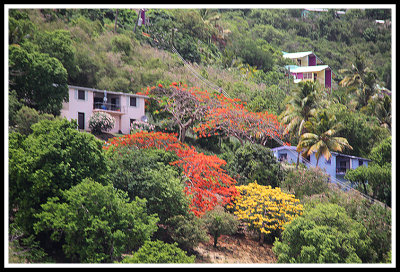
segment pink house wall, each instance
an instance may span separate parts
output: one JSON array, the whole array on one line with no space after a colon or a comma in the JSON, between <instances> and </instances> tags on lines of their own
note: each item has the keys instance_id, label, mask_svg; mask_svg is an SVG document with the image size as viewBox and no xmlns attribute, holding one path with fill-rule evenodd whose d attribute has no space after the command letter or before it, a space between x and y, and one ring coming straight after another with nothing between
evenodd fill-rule
<instances>
[{"instance_id":1,"label":"pink house wall","mask_svg":"<svg viewBox=\"0 0 400 272\"><path fill-rule=\"evenodd\" d=\"M69 101L64 103L60 115L70 120L74 119L78 121L78 113L84 113L84 129L89 131L89 120L94 111L103 111L98 109L93 110L94 96L94 92L100 93L100 96L102 91L88 88L69 86ZM115 117L115 126L109 131L112 133L117 133L120 131L124 134L130 134L130 119L140 120L145 114L145 100L143 96L138 96L121 93L111 93L115 96L116 95L119 97L121 109L120 111L105 111ZM85 91L85 100L78 99L78 89ZM130 106L130 97L136 97L136 106Z\"/></svg>"}]
</instances>

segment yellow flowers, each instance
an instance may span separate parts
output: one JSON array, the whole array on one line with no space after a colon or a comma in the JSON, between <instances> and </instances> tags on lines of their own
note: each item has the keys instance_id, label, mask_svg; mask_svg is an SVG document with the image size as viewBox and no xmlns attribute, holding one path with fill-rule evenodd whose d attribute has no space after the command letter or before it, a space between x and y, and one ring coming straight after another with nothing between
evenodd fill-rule
<instances>
[{"instance_id":1,"label":"yellow flowers","mask_svg":"<svg viewBox=\"0 0 400 272\"><path fill-rule=\"evenodd\" d=\"M273 189L271 186L262 186L255 182L247 185L237 186L236 189L240 193L228 207L234 210L234 214L241 220L245 221L249 226L263 233L268 234L275 230L282 231L285 225L290 222L297 216L302 214L303 207L295 197L293 194L287 194L283 192L278 187Z\"/></svg>"}]
</instances>

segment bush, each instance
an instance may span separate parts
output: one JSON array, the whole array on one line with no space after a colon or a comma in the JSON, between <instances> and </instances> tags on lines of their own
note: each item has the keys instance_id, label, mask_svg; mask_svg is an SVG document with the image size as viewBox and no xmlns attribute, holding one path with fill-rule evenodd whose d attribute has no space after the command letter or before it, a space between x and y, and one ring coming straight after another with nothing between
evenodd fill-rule
<instances>
[{"instance_id":1,"label":"bush","mask_svg":"<svg viewBox=\"0 0 400 272\"><path fill-rule=\"evenodd\" d=\"M301 199L305 196L310 196L314 194L322 194L328 190L328 180L329 176L320 168L311 168L307 169L295 169L288 171L288 172L284 180L282 181L281 188L286 191L290 193L295 194L297 198Z\"/></svg>"},{"instance_id":2,"label":"bush","mask_svg":"<svg viewBox=\"0 0 400 272\"><path fill-rule=\"evenodd\" d=\"M307 211L301 216L296 218L289 224L286 227L282 234L282 241L276 239L274 243L273 252L278 256L278 263L360 263L368 259L370 253L369 248L371 241L368 237L365 227L348 216L343 208L335 204L325 203L327 204L319 204L314 208Z\"/></svg>"},{"instance_id":3,"label":"bush","mask_svg":"<svg viewBox=\"0 0 400 272\"><path fill-rule=\"evenodd\" d=\"M50 239L59 241L63 237L65 241L62 247L65 254L73 262L93 263L106 262L112 262L121 258L121 255L129 250L137 249L144 244L156 230L158 218L154 215L147 215L146 210L146 200L137 198L133 201L129 200L126 193L119 190L115 190L112 185L104 186L90 179L86 179L79 184L64 192L62 199L55 197L49 198L48 202L42 205L43 211L36 216L40 221L34 225L36 233L43 231L51 231Z\"/></svg>"},{"instance_id":4,"label":"bush","mask_svg":"<svg viewBox=\"0 0 400 272\"><path fill-rule=\"evenodd\" d=\"M306 201L305 205L306 209L310 209L321 203L326 203L336 204L344 208L350 217L363 225L367 230L368 237L371 239L371 251L365 262L369 262L378 263L387 262L387 257L390 253L392 243L391 238L391 209L383 206L379 203L371 203L366 199L356 190L344 191L336 185L330 183L328 192L318 195L314 195L306 198L302 201Z\"/></svg>"},{"instance_id":5,"label":"bush","mask_svg":"<svg viewBox=\"0 0 400 272\"><path fill-rule=\"evenodd\" d=\"M278 188L272 189L271 186L262 186L255 182L248 185L237 186L237 189L241 194L235 198L233 205L229 205L228 208L233 208L235 214L239 220L243 220L245 222L254 230L261 234L261 243L264 239L264 234L279 236L281 232L285 229L286 225L290 222L297 216L302 214L303 205L299 204L299 200L295 199L294 195L284 193Z\"/></svg>"},{"instance_id":6,"label":"bush","mask_svg":"<svg viewBox=\"0 0 400 272\"><path fill-rule=\"evenodd\" d=\"M229 235L234 234L237 230L239 223L235 216L229 213L224 211L224 208L220 206L216 206L213 210L207 212L203 218L205 226L210 234L214 237L214 247L217 247L217 241L220 235Z\"/></svg>"},{"instance_id":7,"label":"bush","mask_svg":"<svg viewBox=\"0 0 400 272\"><path fill-rule=\"evenodd\" d=\"M27 107L28 106L22 106L20 110L17 113L15 117L15 123L16 131L24 135L28 135L33 132L31 126L39 121L47 119L48 120L53 120L54 116L50 114L42 114L38 113L35 109Z\"/></svg>"},{"instance_id":8,"label":"bush","mask_svg":"<svg viewBox=\"0 0 400 272\"><path fill-rule=\"evenodd\" d=\"M229 174L237 180L239 185L245 185L255 180L261 185L268 185L275 187L279 185L284 176L284 172L280 165L275 158L269 148L263 146L247 143L235 150L233 158L228 158L227 170Z\"/></svg>"},{"instance_id":9,"label":"bush","mask_svg":"<svg viewBox=\"0 0 400 272\"><path fill-rule=\"evenodd\" d=\"M106 132L110 130L114 127L115 121L114 116L113 118L110 114L103 112L94 112L90 118L89 123L89 127L91 130L93 134L100 134L104 131L106 131Z\"/></svg>"},{"instance_id":10,"label":"bush","mask_svg":"<svg viewBox=\"0 0 400 272\"><path fill-rule=\"evenodd\" d=\"M132 134L141 131L154 131L155 127L155 126L147 122L139 121L135 121L131 123L130 130L130 134Z\"/></svg>"},{"instance_id":11,"label":"bush","mask_svg":"<svg viewBox=\"0 0 400 272\"><path fill-rule=\"evenodd\" d=\"M194 263L195 255L189 256L186 255L186 252L177 247L177 243L171 244L165 243L161 241L157 240L158 241L146 241L144 245L136 252L133 253L133 256L129 256L124 258L121 263L182 263Z\"/></svg>"},{"instance_id":12,"label":"bush","mask_svg":"<svg viewBox=\"0 0 400 272\"><path fill-rule=\"evenodd\" d=\"M201 242L207 241L207 235L203 222L200 218L191 213L185 216L179 215L170 218L166 221L168 233L174 241L178 243L179 247L187 250L191 249L195 247Z\"/></svg>"}]
</instances>

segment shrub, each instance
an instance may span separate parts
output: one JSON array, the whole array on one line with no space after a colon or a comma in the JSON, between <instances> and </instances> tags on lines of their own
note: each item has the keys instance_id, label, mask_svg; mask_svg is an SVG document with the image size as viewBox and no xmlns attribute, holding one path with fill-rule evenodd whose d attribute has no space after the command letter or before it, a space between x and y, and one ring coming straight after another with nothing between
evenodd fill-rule
<instances>
[{"instance_id":1,"label":"shrub","mask_svg":"<svg viewBox=\"0 0 400 272\"><path fill-rule=\"evenodd\" d=\"M174 241L178 243L179 247L188 250L193 248L201 242L207 241L207 234L204 228L204 224L202 220L198 217L196 217L193 213L189 213L187 216L179 215L170 218L166 221L168 233Z\"/></svg>"},{"instance_id":2,"label":"shrub","mask_svg":"<svg viewBox=\"0 0 400 272\"><path fill-rule=\"evenodd\" d=\"M156 231L158 218L154 215L147 215L146 210L146 200L137 198L131 202L124 191L117 190L111 185L104 186L90 179L86 179L69 190L63 192L63 199L56 197L49 198L48 202L42 205L43 211L36 216L40 221L33 226L36 232L51 230L51 240L59 240L64 236L65 242L62 247L64 252L72 262L94 263L103 262L111 262L120 259L122 254L126 251L139 248Z\"/></svg>"},{"instance_id":3,"label":"shrub","mask_svg":"<svg viewBox=\"0 0 400 272\"><path fill-rule=\"evenodd\" d=\"M89 123L89 127L91 130L93 134L100 134L104 131L108 131L110 130L114 127L115 121L114 116L113 118L110 114L103 112L94 112L90 118Z\"/></svg>"},{"instance_id":4,"label":"shrub","mask_svg":"<svg viewBox=\"0 0 400 272\"><path fill-rule=\"evenodd\" d=\"M264 238L264 234L274 235L277 236L285 229L286 225L299 215L301 215L303 207L293 195L284 193L278 188L272 189L271 186L262 186L255 182L248 185L237 186L237 189L241 194L234 199L234 204L227 207L230 208L234 208L234 213L238 219L246 222L251 229L255 230L261 234L261 243Z\"/></svg>"},{"instance_id":5,"label":"shrub","mask_svg":"<svg viewBox=\"0 0 400 272\"><path fill-rule=\"evenodd\" d=\"M133 123L132 121L130 128L130 132L131 134L134 133L141 131L154 131L155 127L155 126L147 122L139 121L134 121Z\"/></svg>"},{"instance_id":6,"label":"shrub","mask_svg":"<svg viewBox=\"0 0 400 272\"><path fill-rule=\"evenodd\" d=\"M294 219L286 228L282 233L282 241L276 239L274 243L273 252L278 256L278 263L360 263L368 258L369 253L370 239L368 238L366 229L359 223L349 217L343 208L335 204L325 203L327 204L319 204L314 208L307 211L301 216Z\"/></svg>"},{"instance_id":7,"label":"shrub","mask_svg":"<svg viewBox=\"0 0 400 272\"><path fill-rule=\"evenodd\" d=\"M20 110L17 113L15 117L16 129L16 131L24 135L28 135L28 134L32 133L32 131L31 126L39 121L47 119L48 120L53 120L54 116L50 114L41 114L34 109L26 106L22 106Z\"/></svg>"},{"instance_id":8,"label":"shrub","mask_svg":"<svg viewBox=\"0 0 400 272\"><path fill-rule=\"evenodd\" d=\"M146 241L144 245L136 252L133 253L133 256L129 256L124 258L121 263L194 263L195 255L189 256L186 255L186 252L179 248L176 243L172 244L165 243L161 241L157 240L158 241Z\"/></svg>"},{"instance_id":9,"label":"shrub","mask_svg":"<svg viewBox=\"0 0 400 272\"><path fill-rule=\"evenodd\" d=\"M206 227L208 231L214 238L214 247L217 247L217 241L220 235L229 235L234 234L237 230L239 222L234 215L224 211L224 208L220 206L216 206L213 210L207 212L203 218Z\"/></svg>"},{"instance_id":10,"label":"shrub","mask_svg":"<svg viewBox=\"0 0 400 272\"><path fill-rule=\"evenodd\" d=\"M247 143L234 151L234 157L227 163L228 173L233 177L235 177L239 185L245 185L257 179L257 183L261 185L268 185L275 187L279 185L284 176L283 170L272 153L267 147Z\"/></svg>"},{"instance_id":11,"label":"shrub","mask_svg":"<svg viewBox=\"0 0 400 272\"><path fill-rule=\"evenodd\" d=\"M294 169L289 171L283 181L280 187L290 193L295 194L297 198L301 199L305 196L310 196L314 194L322 194L328 190L328 180L329 176L320 168L311 168L307 169Z\"/></svg>"}]
</instances>

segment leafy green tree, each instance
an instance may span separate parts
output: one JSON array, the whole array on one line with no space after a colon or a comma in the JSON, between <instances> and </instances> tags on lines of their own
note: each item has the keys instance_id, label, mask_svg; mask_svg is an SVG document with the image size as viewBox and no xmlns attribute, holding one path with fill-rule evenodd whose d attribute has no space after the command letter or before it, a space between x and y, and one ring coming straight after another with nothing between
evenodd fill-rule
<instances>
[{"instance_id":1,"label":"leafy green tree","mask_svg":"<svg viewBox=\"0 0 400 272\"><path fill-rule=\"evenodd\" d=\"M222 235L229 235L234 234L237 230L239 222L234 215L224 211L224 207L218 206L212 210L207 212L203 218L205 226L210 234L214 237L214 242L213 247L217 247L218 238Z\"/></svg>"},{"instance_id":2,"label":"leafy green tree","mask_svg":"<svg viewBox=\"0 0 400 272\"><path fill-rule=\"evenodd\" d=\"M59 115L62 106L62 102L68 100L67 72L60 61L55 58L51 57L47 54L40 53L28 47L33 45L27 42L24 46L14 45L9 45L9 62L10 88L16 91L18 99L21 99L28 106L34 108L39 111L55 115Z\"/></svg>"},{"instance_id":3,"label":"leafy green tree","mask_svg":"<svg viewBox=\"0 0 400 272\"><path fill-rule=\"evenodd\" d=\"M284 175L284 172L280 165L268 147L246 143L234 151L232 158L228 158L227 169L228 173L238 181L238 184L246 184L255 180L261 185L270 185L274 187L278 186Z\"/></svg>"},{"instance_id":4,"label":"leafy green tree","mask_svg":"<svg viewBox=\"0 0 400 272\"><path fill-rule=\"evenodd\" d=\"M184 186L179 173L173 166L169 165L170 162L177 160L176 154L162 150L151 149L147 150L143 149L142 150L125 148L123 152L111 151L107 152L108 161L110 168L108 176L115 188L126 191L131 199L138 197L147 199L148 203L147 207L150 213L157 213L162 223L170 217L181 214L186 214L188 210L188 200L184 193Z\"/></svg>"},{"instance_id":5,"label":"leafy green tree","mask_svg":"<svg viewBox=\"0 0 400 272\"><path fill-rule=\"evenodd\" d=\"M60 29L52 31L37 32L34 43L38 45L40 52L46 54L59 60L67 71L69 77L77 72L77 68L75 64L75 48L72 43L72 38L70 32L67 30Z\"/></svg>"},{"instance_id":6,"label":"leafy green tree","mask_svg":"<svg viewBox=\"0 0 400 272\"><path fill-rule=\"evenodd\" d=\"M372 160L367 167L363 166L355 169L351 169L346 173L345 178L353 183L358 187L362 188L365 194L370 195L372 198L377 199L385 203L386 205L391 206L391 142L391 137L389 137L377 145L371 150L371 154L370 156Z\"/></svg>"},{"instance_id":7,"label":"leafy green tree","mask_svg":"<svg viewBox=\"0 0 400 272\"><path fill-rule=\"evenodd\" d=\"M309 132L301 135L300 140L297 147L297 152L302 152L304 156L310 156L314 151L317 160L316 167L322 154L328 161L331 156L331 151L341 151L345 148L353 149L348 142L346 138L334 136L340 131L340 123L337 123L335 115L328 114L326 110L318 113L308 121L305 123L305 127Z\"/></svg>"},{"instance_id":8,"label":"leafy green tree","mask_svg":"<svg viewBox=\"0 0 400 272\"><path fill-rule=\"evenodd\" d=\"M35 220L33 215L39 211L40 205L46 202L48 197L58 197L62 190L66 190L79 183L86 177L90 177L102 183L106 182L104 176L107 171L106 159L102 150L102 142L90 134L80 132L76 130L77 125L76 121L69 121L65 119L59 120L43 120L31 126L33 132L26 137L16 133L10 133L9 138L9 203L10 214L14 217L14 222L20 226L24 234L30 234Z\"/></svg>"},{"instance_id":9,"label":"leafy green tree","mask_svg":"<svg viewBox=\"0 0 400 272\"><path fill-rule=\"evenodd\" d=\"M186 252L179 248L176 243L172 244L165 243L159 240L154 241L146 241L145 243L138 251L134 252L132 256L128 256L123 259L120 263L150 263L154 264L171 263L194 263L195 255L187 256Z\"/></svg>"},{"instance_id":10,"label":"leafy green tree","mask_svg":"<svg viewBox=\"0 0 400 272\"><path fill-rule=\"evenodd\" d=\"M335 204L326 203L328 204L319 204L312 209L306 210L304 214L296 218L289 224L286 227L282 234L282 241L275 239L273 250L278 258L278 263L360 263L368 260L371 241L364 226L348 216L343 208Z\"/></svg>"},{"instance_id":11,"label":"leafy green tree","mask_svg":"<svg viewBox=\"0 0 400 272\"><path fill-rule=\"evenodd\" d=\"M130 250L137 249L147 241L156 230L158 219L156 215L148 215L146 209L146 200L137 198L131 202L126 193L119 190L115 190L112 185L105 186L88 178L77 185L63 192L61 197L51 197L42 207L42 211L36 215L38 222L33 226L37 234L42 231L51 231L51 240L64 241L62 247L64 252L71 262L93 263L110 262L121 259L122 254Z\"/></svg>"}]
</instances>

